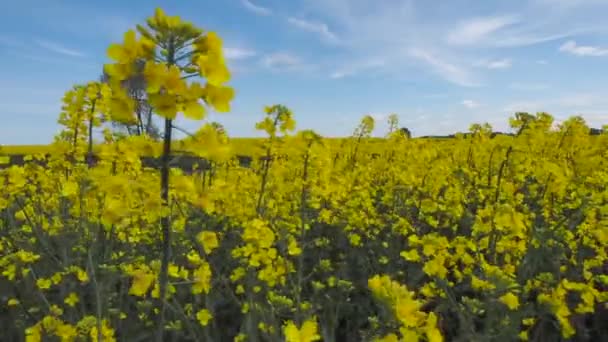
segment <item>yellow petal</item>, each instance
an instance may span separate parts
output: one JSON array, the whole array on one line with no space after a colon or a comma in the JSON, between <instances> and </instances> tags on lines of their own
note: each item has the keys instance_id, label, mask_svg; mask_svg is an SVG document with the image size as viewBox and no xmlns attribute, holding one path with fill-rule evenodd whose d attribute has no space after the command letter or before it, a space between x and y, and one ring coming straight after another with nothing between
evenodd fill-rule
<instances>
[{"instance_id":1,"label":"yellow petal","mask_svg":"<svg viewBox=\"0 0 608 342\"><path fill-rule=\"evenodd\" d=\"M300 342L301 340L300 336L300 332L294 323L290 321L286 325L283 330L285 336L286 342Z\"/></svg>"},{"instance_id":2,"label":"yellow petal","mask_svg":"<svg viewBox=\"0 0 608 342\"><path fill-rule=\"evenodd\" d=\"M308 321L304 322L301 328L300 334L301 340L302 341L310 342L319 340L320 336L317 331L317 324L316 322L311 320L306 320Z\"/></svg>"},{"instance_id":3,"label":"yellow petal","mask_svg":"<svg viewBox=\"0 0 608 342\"><path fill-rule=\"evenodd\" d=\"M226 112L230 111L230 102L234 96L234 89L229 87L215 86L211 84L207 83L205 87L205 101L212 106L219 112Z\"/></svg>"},{"instance_id":4,"label":"yellow petal","mask_svg":"<svg viewBox=\"0 0 608 342\"><path fill-rule=\"evenodd\" d=\"M195 120L202 120L204 117L205 112L204 108L201 104L196 101L189 101L184 104L184 108L183 110L184 116L190 119Z\"/></svg>"},{"instance_id":5,"label":"yellow petal","mask_svg":"<svg viewBox=\"0 0 608 342\"><path fill-rule=\"evenodd\" d=\"M145 271L140 269L133 272L133 282L128 294L132 294L136 296L144 296L147 292L151 286L155 278L154 274L148 273Z\"/></svg>"},{"instance_id":6,"label":"yellow petal","mask_svg":"<svg viewBox=\"0 0 608 342\"><path fill-rule=\"evenodd\" d=\"M108 57L114 60L118 61L122 61L124 60L126 56L123 46L119 44L114 43L112 44L111 44L107 51Z\"/></svg>"},{"instance_id":7,"label":"yellow petal","mask_svg":"<svg viewBox=\"0 0 608 342\"><path fill-rule=\"evenodd\" d=\"M177 112L177 105L175 96L170 95L150 94L149 99L150 102L154 107L157 113L162 116L169 119L175 119Z\"/></svg>"},{"instance_id":8,"label":"yellow petal","mask_svg":"<svg viewBox=\"0 0 608 342\"><path fill-rule=\"evenodd\" d=\"M124 48L128 50L131 50L137 47L136 34L134 30L128 30L124 35Z\"/></svg>"}]
</instances>

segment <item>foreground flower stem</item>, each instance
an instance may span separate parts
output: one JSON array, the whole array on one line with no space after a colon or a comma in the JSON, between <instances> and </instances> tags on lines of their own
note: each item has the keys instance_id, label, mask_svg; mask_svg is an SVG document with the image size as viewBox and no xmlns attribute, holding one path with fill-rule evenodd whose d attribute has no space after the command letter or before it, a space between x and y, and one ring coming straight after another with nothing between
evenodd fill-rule
<instances>
[{"instance_id":1,"label":"foreground flower stem","mask_svg":"<svg viewBox=\"0 0 608 342\"><path fill-rule=\"evenodd\" d=\"M163 341L164 321L166 302L166 290L168 278L168 267L171 250L171 235L170 229L171 221L168 213L164 213L161 217L162 239L162 253L161 266L159 278L160 302L160 309L158 323L157 341ZM161 174L161 199L165 208L169 207L169 164L171 151L172 119L165 119L165 129L163 150Z\"/></svg>"},{"instance_id":2,"label":"foreground flower stem","mask_svg":"<svg viewBox=\"0 0 608 342\"><path fill-rule=\"evenodd\" d=\"M87 159L86 161L89 168L92 167L93 161L93 140L92 136L93 132L93 117L95 110L95 101L93 101L89 119L88 126L88 142L87 155Z\"/></svg>"},{"instance_id":3,"label":"foreground flower stem","mask_svg":"<svg viewBox=\"0 0 608 342\"><path fill-rule=\"evenodd\" d=\"M161 267L159 277L159 290L160 310L158 320L156 340L159 342L163 341L164 326L166 305L166 292L168 280L168 267L171 251L171 220L169 212L164 212L161 217L162 239L162 252ZM172 119L166 117L165 120L163 150L161 172L161 200L163 204L163 209L169 208L169 165L171 154L172 124ZM167 65L174 65L174 54L175 54L173 41L169 43Z\"/></svg>"}]
</instances>

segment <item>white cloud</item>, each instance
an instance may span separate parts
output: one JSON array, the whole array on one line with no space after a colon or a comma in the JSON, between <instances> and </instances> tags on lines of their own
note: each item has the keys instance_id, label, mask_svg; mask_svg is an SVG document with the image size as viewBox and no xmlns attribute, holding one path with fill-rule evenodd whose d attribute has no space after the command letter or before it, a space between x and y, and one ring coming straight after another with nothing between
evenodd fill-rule
<instances>
[{"instance_id":1,"label":"white cloud","mask_svg":"<svg viewBox=\"0 0 608 342\"><path fill-rule=\"evenodd\" d=\"M38 50L29 48L25 44L23 48L9 49L3 51L6 55L23 60L33 61L39 63L52 64L63 67L68 66L72 68L86 69L88 71L95 70L99 70L99 65L89 60L81 59L73 59L65 58L61 55L57 54L55 55L47 53L40 53L39 48Z\"/></svg>"},{"instance_id":2,"label":"white cloud","mask_svg":"<svg viewBox=\"0 0 608 342\"><path fill-rule=\"evenodd\" d=\"M478 107L481 105L477 102L472 100L464 100L460 103L464 106L469 109L473 109Z\"/></svg>"},{"instance_id":3,"label":"white cloud","mask_svg":"<svg viewBox=\"0 0 608 342\"><path fill-rule=\"evenodd\" d=\"M256 52L252 50L243 48L233 47L224 47L223 50L225 58L229 60L235 60L246 59L252 57L256 55Z\"/></svg>"},{"instance_id":4,"label":"white cloud","mask_svg":"<svg viewBox=\"0 0 608 342\"><path fill-rule=\"evenodd\" d=\"M302 5L301 11L312 18L323 18L333 31L339 33L340 45L347 53L322 56L326 64L331 68L326 74L334 78L342 78L354 74L346 65L374 57L382 58L386 62L380 69L394 77L420 78L420 74L430 70L451 83L467 86L482 84L488 69L505 69L516 62L502 60L488 61L485 67L472 68L482 53L487 54L503 49L535 45L587 33L608 32L608 24L605 20L602 9L608 9L608 0L593 0L593 6L581 3L588 0L576 0L581 4L567 9L554 9L549 0L506 2L500 2L489 7L475 1L465 8L466 0L455 0L447 2L439 8L414 0L403 0L388 2L373 0L305 0ZM411 54L412 50L423 51Z\"/></svg>"},{"instance_id":5,"label":"white cloud","mask_svg":"<svg viewBox=\"0 0 608 342\"><path fill-rule=\"evenodd\" d=\"M334 79L338 79L354 75L365 70L368 70L385 66L387 64L384 60L377 58L371 58L368 60L354 62L348 65L342 67L335 71L330 74L330 78Z\"/></svg>"},{"instance_id":6,"label":"white cloud","mask_svg":"<svg viewBox=\"0 0 608 342\"><path fill-rule=\"evenodd\" d=\"M496 48L509 48L530 46L566 38L581 34L593 32L600 30L600 25L581 25L573 27L565 26L559 26L557 19L548 16L536 25L529 25L521 23L521 20L514 16L505 16L501 17L492 17L474 20L464 24L458 29L448 35L447 41L450 45L463 47L466 46L480 46Z\"/></svg>"},{"instance_id":7,"label":"white cloud","mask_svg":"<svg viewBox=\"0 0 608 342\"><path fill-rule=\"evenodd\" d=\"M95 63L89 63L82 59L79 62L74 59L67 59L62 56L78 57L82 57L86 55L79 51L67 48L58 44L46 40L38 39L33 40L34 44L31 44L32 40L21 37L0 36L0 46L2 45L10 47L4 51L7 55L39 62L57 64L69 64L73 66L84 66L88 68L92 66L99 68L93 64ZM55 53L40 53L40 48L50 51Z\"/></svg>"},{"instance_id":8,"label":"white cloud","mask_svg":"<svg viewBox=\"0 0 608 342\"><path fill-rule=\"evenodd\" d=\"M511 67L513 62L509 59L505 58L506 59L492 60L482 60L475 63L474 64L475 66L482 67L489 69L506 69Z\"/></svg>"},{"instance_id":9,"label":"white cloud","mask_svg":"<svg viewBox=\"0 0 608 342\"><path fill-rule=\"evenodd\" d=\"M332 32L329 29L328 25L324 23L308 21L309 20L300 19L292 17L287 18L287 22L296 27L300 29L318 34L325 40L329 42L337 42L338 40L337 36Z\"/></svg>"},{"instance_id":10,"label":"white cloud","mask_svg":"<svg viewBox=\"0 0 608 342\"><path fill-rule=\"evenodd\" d=\"M443 60L424 50L415 48L410 50L410 55L415 58L423 61L432 67L435 73L449 82L459 85L469 87L479 86L479 84L473 80L469 72L465 69Z\"/></svg>"},{"instance_id":11,"label":"white cloud","mask_svg":"<svg viewBox=\"0 0 608 342\"><path fill-rule=\"evenodd\" d=\"M287 52L275 52L267 55L262 58L261 62L264 67L274 70L289 71L294 70L301 69L305 66L303 62L299 57Z\"/></svg>"},{"instance_id":12,"label":"white cloud","mask_svg":"<svg viewBox=\"0 0 608 342\"><path fill-rule=\"evenodd\" d=\"M56 53L69 56L76 57L83 57L84 53L81 52L76 50L70 49L55 43L49 41L43 40L35 40L35 43L41 47Z\"/></svg>"},{"instance_id":13,"label":"white cloud","mask_svg":"<svg viewBox=\"0 0 608 342\"><path fill-rule=\"evenodd\" d=\"M534 33L518 34L518 33L506 35L492 40L490 44L495 47L508 48L530 46L570 37L575 35L584 33L589 31L582 29L575 30L554 34L538 34Z\"/></svg>"},{"instance_id":14,"label":"white cloud","mask_svg":"<svg viewBox=\"0 0 608 342\"><path fill-rule=\"evenodd\" d=\"M578 45L575 41L571 40L566 42L560 46L559 51L568 53L579 56L596 56L594 57L603 56L608 56L608 48L603 48L592 46L582 46Z\"/></svg>"},{"instance_id":15,"label":"white cloud","mask_svg":"<svg viewBox=\"0 0 608 342\"><path fill-rule=\"evenodd\" d=\"M330 74L330 78L335 79L340 79L353 74L342 71L337 71Z\"/></svg>"},{"instance_id":16,"label":"white cloud","mask_svg":"<svg viewBox=\"0 0 608 342\"><path fill-rule=\"evenodd\" d=\"M510 68L512 65L512 63L510 59L504 59L502 60L491 61L487 66L489 69L501 69Z\"/></svg>"},{"instance_id":17,"label":"white cloud","mask_svg":"<svg viewBox=\"0 0 608 342\"><path fill-rule=\"evenodd\" d=\"M448 43L455 45L470 45L482 42L492 34L501 29L514 24L520 20L516 17L511 15L499 16L471 19L460 24L460 26L450 33L447 38Z\"/></svg>"},{"instance_id":18,"label":"white cloud","mask_svg":"<svg viewBox=\"0 0 608 342\"><path fill-rule=\"evenodd\" d=\"M241 1L244 7L253 12L259 15L268 15L272 14L272 10L268 8L253 4L250 0L243 0Z\"/></svg>"}]
</instances>

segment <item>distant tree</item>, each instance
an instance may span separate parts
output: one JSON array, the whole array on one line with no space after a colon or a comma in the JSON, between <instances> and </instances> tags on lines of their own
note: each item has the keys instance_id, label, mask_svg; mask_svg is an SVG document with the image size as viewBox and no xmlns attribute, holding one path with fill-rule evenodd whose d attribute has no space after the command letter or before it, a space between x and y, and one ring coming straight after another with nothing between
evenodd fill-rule
<instances>
[{"instance_id":1,"label":"distant tree","mask_svg":"<svg viewBox=\"0 0 608 342\"><path fill-rule=\"evenodd\" d=\"M590 128L590 135L600 135L605 132L604 131L603 129L595 128Z\"/></svg>"},{"instance_id":2,"label":"distant tree","mask_svg":"<svg viewBox=\"0 0 608 342\"><path fill-rule=\"evenodd\" d=\"M146 85L143 72L145 61L141 60L136 63L136 74L128 79L122 82L123 87L127 90L128 95L135 101L135 115L137 119L135 123L127 123L115 121L111 122L112 129L118 136L131 135L146 135L155 140L161 140L160 128L154 123L153 109L147 98ZM107 74L104 70L100 78L100 82L107 83L109 78Z\"/></svg>"},{"instance_id":3,"label":"distant tree","mask_svg":"<svg viewBox=\"0 0 608 342\"><path fill-rule=\"evenodd\" d=\"M411 131L406 127L401 127L400 130L401 133L408 138L411 138Z\"/></svg>"},{"instance_id":4,"label":"distant tree","mask_svg":"<svg viewBox=\"0 0 608 342\"><path fill-rule=\"evenodd\" d=\"M397 130L398 124L398 115L393 113L388 116L388 123L389 127L388 136L392 135L393 132Z\"/></svg>"},{"instance_id":5,"label":"distant tree","mask_svg":"<svg viewBox=\"0 0 608 342\"><path fill-rule=\"evenodd\" d=\"M492 128L490 124L488 123L481 124L475 123L477 124L472 124L469 129L469 133L473 135L479 135L490 136L492 133Z\"/></svg>"},{"instance_id":6,"label":"distant tree","mask_svg":"<svg viewBox=\"0 0 608 342\"><path fill-rule=\"evenodd\" d=\"M550 130L554 122L554 118L550 114L543 112L539 112L535 115L530 114L525 112L516 112L514 117L510 118L510 126L517 131L516 135L519 135L525 131L529 129L536 128L540 128L541 130L546 132Z\"/></svg>"}]
</instances>

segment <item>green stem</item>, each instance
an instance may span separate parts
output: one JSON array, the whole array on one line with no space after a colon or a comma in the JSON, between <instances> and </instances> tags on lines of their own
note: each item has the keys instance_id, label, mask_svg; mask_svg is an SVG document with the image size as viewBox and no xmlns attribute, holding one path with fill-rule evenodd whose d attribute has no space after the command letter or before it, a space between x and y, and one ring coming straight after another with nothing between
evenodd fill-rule
<instances>
[{"instance_id":1,"label":"green stem","mask_svg":"<svg viewBox=\"0 0 608 342\"><path fill-rule=\"evenodd\" d=\"M162 239L162 255L160 272L159 277L159 292L160 310L158 318L157 327L156 342L163 342L166 305L166 297L168 278L168 267L171 254L171 218L169 213L162 213L161 217ZM162 206L165 210L169 208L169 166L171 155L172 123L172 119L166 118L165 120L161 176L161 196ZM176 44L175 37L170 37L168 44L168 54L167 63L169 66L175 64Z\"/></svg>"},{"instance_id":2,"label":"green stem","mask_svg":"<svg viewBox=\"0 0 608 342\"><path fill-rule=\"evenodd\" d=\"M99 290L99 283L98 285L95 269L91 255L92 253L91 249L89 249L88 260L93 289L95 297L96 316L97 334L97 340L101 342L103 341L102 330L102 323L101 302L101 296Z\"/></svg>"},{"instance_id":3,"label":"green stem","mask_svg":"<svg viewBox=\"0 0 608 342\"><path fill-rule=\"evenodd\" d=\"M161 219L162 235L162 254L161 267L159 277L159 287L160 293L159 297L160 303L160 309L158 321L158 329L156 339L159 342L163 342L163 338L166 304L166 291L168 279L168 267L171 250L171 236L170 231L171 221L168 213L162 213ZM169 205L169 165L171 150L171 134L172 128L171 119L165 119L165 131L161 173L161 199L165 210Z\"/></svg>"}]
</instances>

